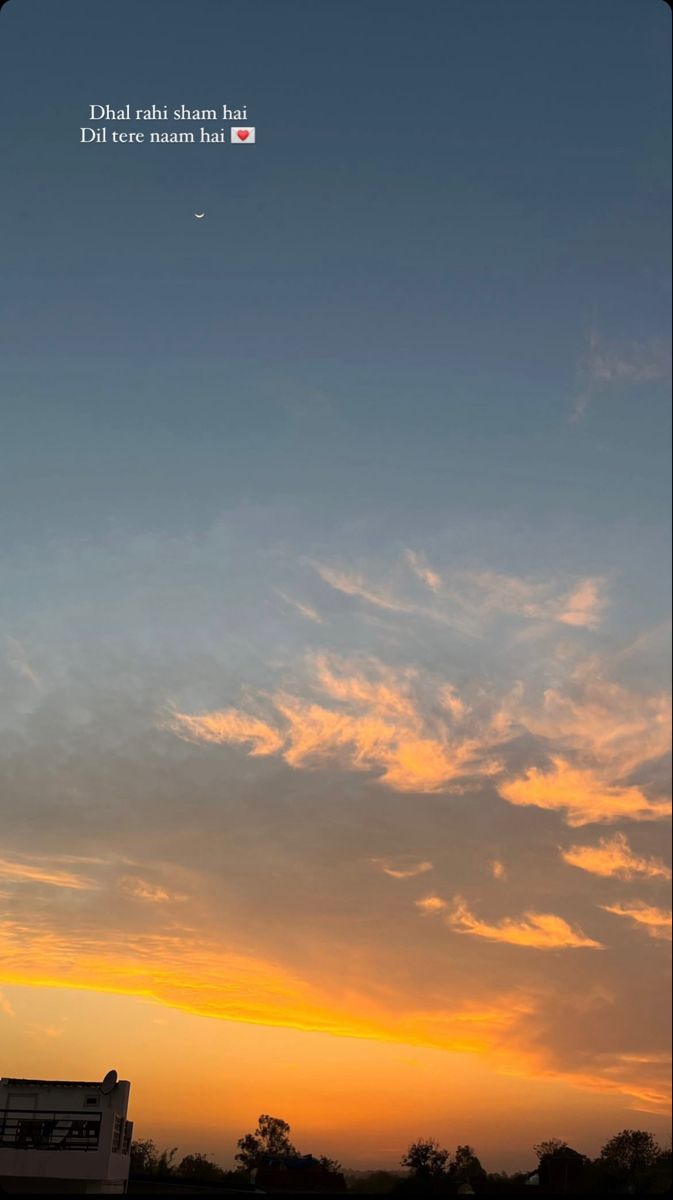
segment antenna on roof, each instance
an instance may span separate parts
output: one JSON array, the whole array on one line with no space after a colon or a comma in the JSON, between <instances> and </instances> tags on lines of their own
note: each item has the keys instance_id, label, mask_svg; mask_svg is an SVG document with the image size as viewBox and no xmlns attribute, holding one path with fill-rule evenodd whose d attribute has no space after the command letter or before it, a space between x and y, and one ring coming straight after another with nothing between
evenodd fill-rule
<instances>
[{"instance_id":1,"label":"antenna on roof","mask_svg":"<svg viewBox=\"0 0 673 1200\"><path fill-rule=\"evenodd\" d=\"M108 1071L101 1084L101 1090L104 1094L108 1094L113 1090L117 1083L118 1076L116 1070L113 1069Z\"/></svg>"}]
</instances>

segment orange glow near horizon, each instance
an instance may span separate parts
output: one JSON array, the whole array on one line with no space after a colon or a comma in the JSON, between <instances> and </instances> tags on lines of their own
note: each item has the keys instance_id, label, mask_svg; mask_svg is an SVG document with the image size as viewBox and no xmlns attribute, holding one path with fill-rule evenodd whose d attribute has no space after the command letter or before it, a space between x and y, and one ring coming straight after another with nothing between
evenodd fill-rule
<instances>
[{"instance_id":1,"label":"orange glow near horizon","mask_svg":"<svg viewBox=\"0 0 673 1200\"><path fill-rule=\"evenodd\" d=\"M162 1145L179 1144L181 1154L195 1150L212 1153L226 1166L234 1160L235 1140L255 1124L259 1112L269 1111L288 1120L301 1150L337 1155L346 1165L395 1168L407 1143L423 1133L455 1143L471 1140L491 1168L527 1166L526 1152L507 1150L509 1123L516 1121L528 1146L545 1136L563 1135L591 1153L613 1131L637 1119L627 1106L620 1081L540 1075L511 1065L498 1070L482 1055L395 1042L214 1020L139 997L11 985L4 989L16 1015L0 1018L9 1033L23 1014L27 1036L20 1052L9 1042L3 1058L3 1073L65 1078L97 1078L112 1065L132 1083L131 1115L137 1136L151 1136ZM646 1122L664 1137L666 1125L657 1091L631 1087L631 1104L647 1112ZM633 1076L633 1064L615 1063L615 1072Z\"/></svg>"},{"instance_id":2,"label":"orange glow near horizon","mask_svg":"<svg viewBox=\"0 0 673 1200\"><path fill-rule=\"evenodd\" d=\"M530 1041L529 1022L535 1018L539 997L517 989L494 1000L492 993L455 1008L416 1011L407 1004L386 1007L361 994L345 993L338 998L299 979L275 965L228 952L201 940L197 946L180 936L127 937L127 949L111 952L106 946L77 946L53 935L33 935L32 944L25 941L26 929L15 930L13 937L5 927L2 943L3 985L113 995L149 1002L196 1017L249 1026L274 1028L340 1039L377 1042L468 1057L471 1071L481 1061L489 1073L517 1078L558 1080L581 1089L618 1094L637 1106L645 1100L653 1113L668 1111L668 1090L638 1082L639 1070L601 1074L563 1069ZM464 933L526 945L596 947L596 943L568 929L551 917L551 926L540 917L495 928L481 925L463 909L453 915ZM433 903L427 910L440 911Z\"/></svg>"}]
</instances>

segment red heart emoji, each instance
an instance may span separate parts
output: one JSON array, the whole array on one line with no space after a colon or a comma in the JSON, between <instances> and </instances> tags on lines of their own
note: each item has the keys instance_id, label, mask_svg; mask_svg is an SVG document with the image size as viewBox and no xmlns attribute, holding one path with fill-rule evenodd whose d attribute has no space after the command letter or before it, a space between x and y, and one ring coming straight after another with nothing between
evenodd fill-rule
<instances>
[{"instance_id":1,"label":"red heart emoji","mask_svg":"<svg viewBox=\"0 0 673 1200\"><path fill-rule=\"evenodd\" d=\"M237 130L237 136L241 141L245 141L249 136L249 130Z\"/></svg>"}]
</instances>

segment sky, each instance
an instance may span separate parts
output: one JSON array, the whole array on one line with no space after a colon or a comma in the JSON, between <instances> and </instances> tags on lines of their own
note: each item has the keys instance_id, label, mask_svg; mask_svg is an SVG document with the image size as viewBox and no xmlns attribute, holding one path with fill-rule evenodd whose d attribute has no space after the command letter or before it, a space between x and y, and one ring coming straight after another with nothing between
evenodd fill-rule
<instances>
[{"instance_id":1,"label":"sky","mask_svg":"<svg viewBox=\"0 0 673 1200\"><path fill-rule=\"evenodd\" d=\"M670 10L657 0L511 0L313 4L306 0L61 0L9 0L0 13L0 144L5 168L0 199L0 750L3 784L0 860L0 1074L101 1079L111 1066L131 1082L136 1133L231 1163L237 1139L266 1111L289 1120L297 1146L356 1167L393 1167L416 1136L473 1145L488 1169L531 1167L533 1142L559 1136L589 1154L624 1126L669 1133L670 829L670 274ZM246 108L254 144L81 144L90 104Z\"/></svg>"}]
</instances>

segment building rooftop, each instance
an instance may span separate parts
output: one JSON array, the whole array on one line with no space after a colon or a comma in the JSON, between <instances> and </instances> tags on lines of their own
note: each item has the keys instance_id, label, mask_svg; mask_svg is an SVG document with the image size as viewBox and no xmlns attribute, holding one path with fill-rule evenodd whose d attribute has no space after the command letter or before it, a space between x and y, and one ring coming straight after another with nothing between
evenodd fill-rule
<instances>
[{"instance_id":1,"label":"building rooftop","mask_svg":"<svg viewBox=\"0 0 673 1200\"><path fill-rule=\"evenodd\" d=\"M9 1087L96 1087L100 1090L111 1090L115 1084L124 1084L125 1080L112 1079L113 1072L109 1072L106 1078L93 1080L87 1079L14 1079L9 1075L5 1075L0 1078L0 1086ZM103 1084L107 1084L109 1088L103 1088Z\"/></svg>"},{"instance_id":2,"label":"building rooftop","mask_svg":"<svg viewBox=\"0 0 673 1200\"><path fill-rule=\"evenodd\" d=\"M45 1087L54 1088L58 1087L67 1088L101 1088L101 1079L94 1082L88 1081L56 1080L3 1077L0 1080L0 1084L13 1087Z\"/></svg>"}]
</instances>

